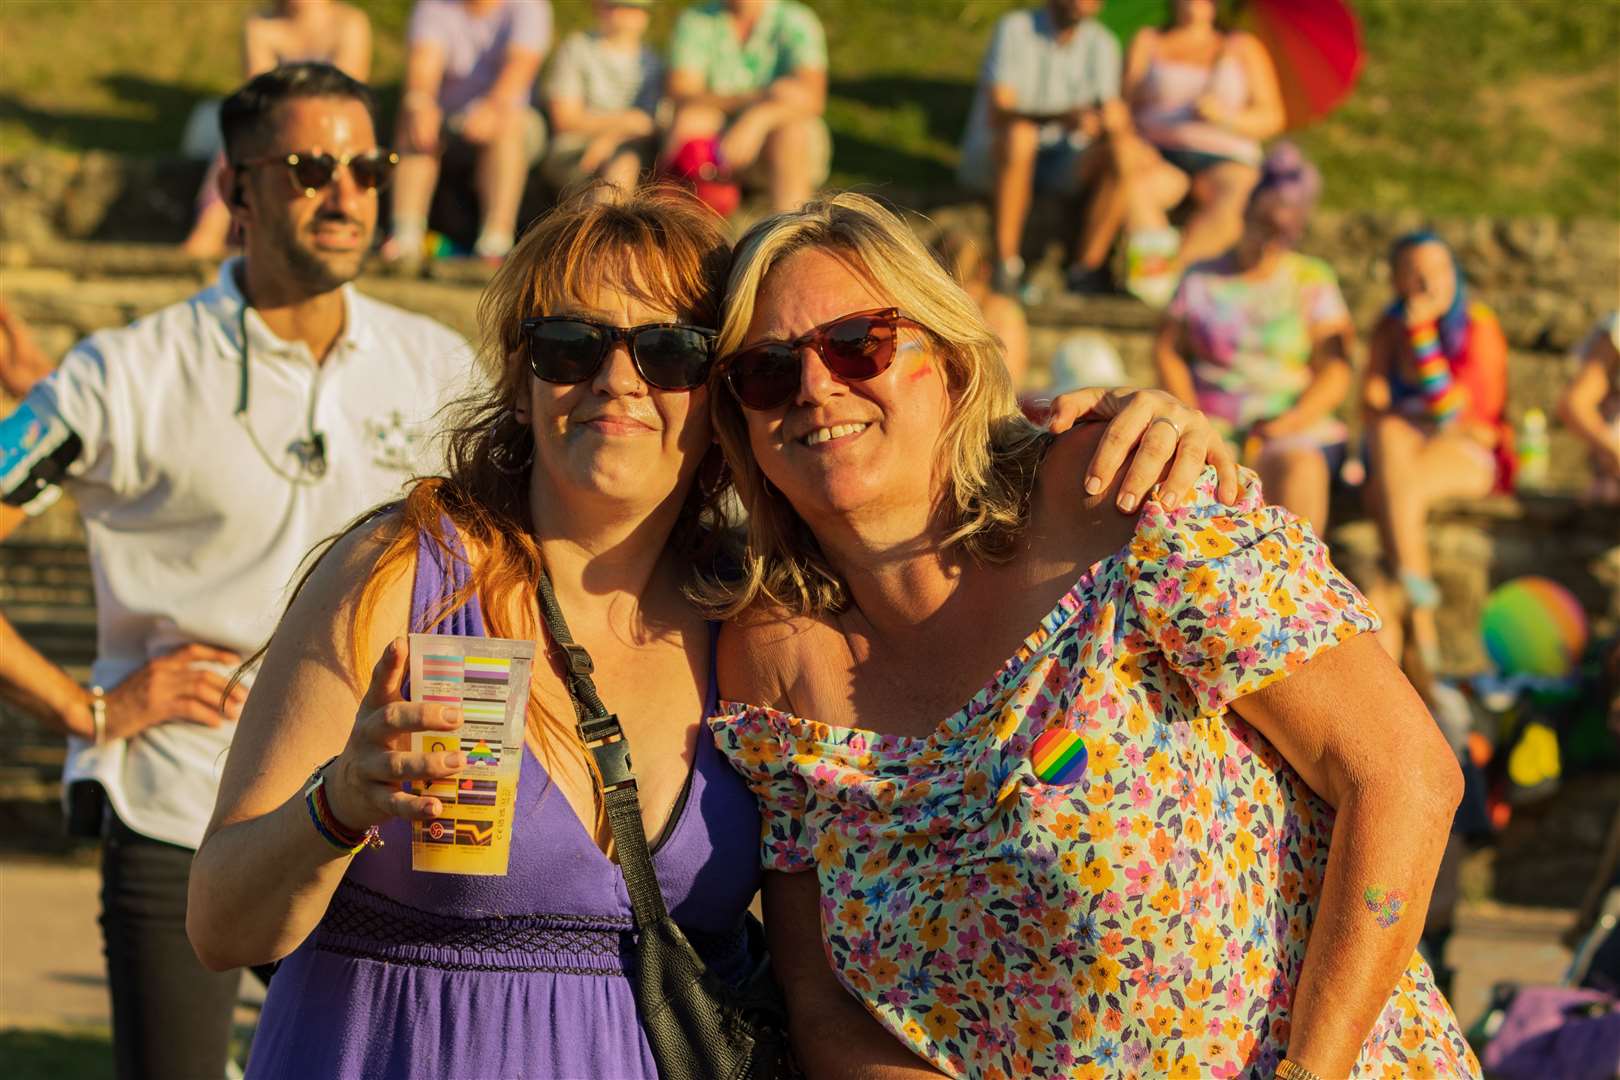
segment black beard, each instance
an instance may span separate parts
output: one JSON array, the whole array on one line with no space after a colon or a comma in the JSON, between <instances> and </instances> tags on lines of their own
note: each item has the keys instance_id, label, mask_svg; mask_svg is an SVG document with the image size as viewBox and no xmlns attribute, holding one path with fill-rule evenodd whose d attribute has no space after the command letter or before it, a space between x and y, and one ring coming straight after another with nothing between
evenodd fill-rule
<instances>
[{"instance_id":1,"label":"black beard","mask_svg":"<svg viewBox=\"0 0 1620 1080\"><path fill-rule=\"evenodd\" d=\"M364 263L364 252L352 256L324 257L298 242L297 236L283 229L277 229L273 238L280 256L293 279L313 293L323 293L337 289L357 277ZM310 228L318 228L321 223L320 218L310 222ZM342 260L354 258L352 267L344 265Z\"/></svg>"}]
</instances>

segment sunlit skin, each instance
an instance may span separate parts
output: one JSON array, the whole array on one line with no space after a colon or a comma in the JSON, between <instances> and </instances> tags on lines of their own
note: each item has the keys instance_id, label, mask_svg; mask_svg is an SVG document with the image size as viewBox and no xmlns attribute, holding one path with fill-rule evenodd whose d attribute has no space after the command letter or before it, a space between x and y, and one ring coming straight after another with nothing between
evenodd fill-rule
<instances>
[{"instance_id":1,"label":"sunlit skin","mask_svg":"<svg viewBox=\"0 0 1620 1080\"><path fill-rule=\"evenodd\" d=\"M519 421L530 425L535 437L535 465L531 474L532 503L557 505L559 492L566 489L574 500L586 491L603 500L645 507L683 498L706 448L712 441L706 388L672 392L648 386L637 373L625 342L616 343L595 376L583 384L559 385L528 377L528 398L514 409ZM548 314L574 315L622 327L681 320L677 313L614 289L604 289L591 304L579 303Z\"/></svg>"},{"instance_id":2,"label":"sunlit skin","mask_svg":"<svg viewBox=\"0 0 1620 1080\"><path fill-rule=\"evenodd\" d=\"M1068 28L1083 20L1097 17L1103 6L1103 0L1048 0L1047 9L1053 20L1059 28Z\"/></svg>"},{"instance_id":3,"label":"sunlit skin","mask_svg":"<svg viewBox=\"0 0 1620 1080\"><path fill-rule=\"evenodd\" d=\"M234 211L244 227L251 285L274 282L278 290L302 291L306 296L327 292L357 276L372 242L378 220L378 193L357 186L348 168L339 168L332 183L308 197L285 165L272 161L243 170L243 205ZM279 158L292 153L328 153L338 157L362 154L378 148L370 115L360 101L344 98L304 98L287 101L276 110L270 138L243 154L249 158ZM222 180L228 201L234 179L228 169Z\"/></svg>"},{"instance_id":4,"label":"sunlit skin","mask_svg":"<svg viewBox=\"0 0 1620 1080\"><path fill-rule=\"evenodd\" d=\"M645 33L650 19L650 11L645 8L635 7L609 0L597 0L593 5L599 31L603 36L619 42L638 43Z\"/></svg>"},{"instance_id":5,"label":"sunlit skin","mask_svg":"<svg viewBox=\"0 0 1620 1080\"><path fill-rule=\"evenodd\" d=\"M768 412L745 409L751 447L763 471L813 527L822 517L871 514L892 529L903 517L918 535L918 508L931 506L939 488L929 464L951 404L938 365L918 331L904 329L894 362L883 373L863 382L845 383L836 379L809 345L801 351L802 369L799 391L788 403ZM816 327L850 313L892 306L893 302L849 262L823 250L810 247L779 262L765 278L744 341L744 347L771 341L790 342ZM809 446L802 440L822 427L866 423L865 429Z\"/></svg>"},{"instance_id":6,"label":"sunlit skin","mask_svg":"<svg viewBox=\"0 0 1620 1080\"><path fill-rule=\"evenodd\" d=\"M1176 0L1174 7L1175 24L1180 27L1188 27L1205 28L1213 25L1217 14L1217 8L1214 0Z\"/></svg>"},{"instance_id":7,"label":"sunlit skin","mask_svg":"<svg viewBox=\"0 0 1620 1080\"><path fill-rule=\"evenodd\" d=\"M1451 256L1443 244L1428 242L1415 245L1401 253L1393 270L1393 282L1397 292L1406 302L1410 322L1424 322L1439 318L1449 309L1456 295L1456 272Z\"/></svg>"}]
</instances>

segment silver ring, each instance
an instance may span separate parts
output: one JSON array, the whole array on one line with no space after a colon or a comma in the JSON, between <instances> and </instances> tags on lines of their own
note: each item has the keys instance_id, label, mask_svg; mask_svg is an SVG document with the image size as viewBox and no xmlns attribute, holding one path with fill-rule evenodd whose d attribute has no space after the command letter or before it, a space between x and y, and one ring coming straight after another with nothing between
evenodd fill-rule
<instances>
[{"instance_id":1,"label":"silver ring","mask_svg":"<svg viewBox=\"0 0 1620 1080\"><path fill-rule=\"evenodd\" d=\"M1150 422L1149 427L1157 423L1164 423L1169 425L1175 433L1178 439L1181 437L1182 432L1180 427L1172 420L1165 416L1157 416Z\"/></svg>"}]
</instances>

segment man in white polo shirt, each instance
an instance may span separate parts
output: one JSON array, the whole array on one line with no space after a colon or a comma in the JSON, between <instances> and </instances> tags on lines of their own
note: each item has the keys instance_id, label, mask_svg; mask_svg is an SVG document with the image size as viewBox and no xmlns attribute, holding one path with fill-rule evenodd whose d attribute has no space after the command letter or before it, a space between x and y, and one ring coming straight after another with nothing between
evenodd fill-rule
<instances>
[{"instance_id":1,"label":"man in white polo shirt","mask_svg":"<svg viewBox=\"0 0 1620 1080\"><path fill-rule=\"evenodd\" d=\"M213 287L122 329L91 335L0 424L0 538L52 498L58 485L74 494L87 532L97 594L98 644L91 688L80 687L0 622L0 691L71 737L67 782L87 781L104 791L102 916L120 1077L222 1077L238 978L206 972L191 951L184 929L187 872L214 804L219 773L244 694L225 690L230 671L269 637L305 554L368 508L396 496L410 476L440 472L442 452L431 437L437 410L472 378L471 354L461 337L432 320L366 298L351 287L374 237L379 197L395 158L377 145L368 88L326 64L295 64L258 76L224 102L220 116L228 159L223 192L244 234L244 257L224 264Z\"/></svg>"}]
</instances>

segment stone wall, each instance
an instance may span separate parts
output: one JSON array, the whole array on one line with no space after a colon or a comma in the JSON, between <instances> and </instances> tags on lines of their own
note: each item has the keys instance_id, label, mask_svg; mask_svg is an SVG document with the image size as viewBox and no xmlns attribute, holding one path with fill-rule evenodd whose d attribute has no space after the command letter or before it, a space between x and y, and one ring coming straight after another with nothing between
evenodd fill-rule
<instances>
[{"instance_id":1,"label":"stone wall","mask_svg":"<svg viewBox=\"0 0 1620 1080\"><path fill-rule=\"evenodd\" d=\"M1386 253L1395 238L1416 228L1432 228L1454 248L1476 295L1496 308L1510 344L1519 349L1564 352L1578 342L1600 315L1620 306L1620 222L1591 219L1561 221L1551 218L1493 219L1427 219L1416 213L1387 215L1323 210L1315 215L1301 250L1328 260L1337 273L1357 327L1366 334L1391 296ZM1061 295L1060 276L1067 241L1078 229L1067 207L1049 202L1037 202L1027 231L1025 256L1047 294ZM936 227L963 227L988 237L989 213L980 203L953 203L934 206L926 215Z\"/></svg>"},{"instance_id":2,"label":"stone wall","mask_svg":"<svg viewBox=\"0 0 1620 1080\"><path fill-rule=\"evenodd\" d=\"M1389 294L1385 253L1393 238L1413 228L1431 227L1454 246L1479 295L1497 308L1512 344L1521 349L1566 351L1601 313L1620 305L1620 221L1592 219L1565 221L1544 217L1427 219L1415 212L1387 214L1322 210L1316 215L1304 249L1327 259L1338 272L1358 326L1368 328ZM172 158L128 158L97 152L73 155L51 152L0 160L0 240L41 250L58 240L178 242L188 227L204 163ZM1028 258L1055 285L1064 239L1075 233L1072 208L1043 200L1032 214ZM961 201L961 194L909 194L906 204L925 208L933 220L988 231L988 215L982 203ZM525 211L538 210L547 194L534 184Z\"/></svg>"}]
</instances>

